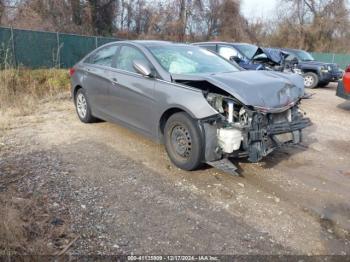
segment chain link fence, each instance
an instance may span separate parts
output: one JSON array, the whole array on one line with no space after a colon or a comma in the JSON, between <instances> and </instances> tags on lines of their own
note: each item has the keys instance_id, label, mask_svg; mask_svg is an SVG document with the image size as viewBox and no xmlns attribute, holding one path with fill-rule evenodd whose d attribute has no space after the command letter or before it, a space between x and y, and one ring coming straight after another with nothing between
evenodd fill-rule
<instances>
[{"instance_id":1,"label":"chain link fence","mask_svg":"<svg viewBox=\"0 0 350 262\"><path fill-rule=\"evenodd\" d=\"M31 68L50 68L54 67L61 68L67 68L71 67L88 53L98 47L109 42L121 40L114 38L68 34L27 30L0 27L0 67L4 67L4 65L15 66L21 66ZM317 53L311 53L317 61L337 63L343 70L350 62L350 54Z\"/></svg>"},{"instance_id":2,"label":"chain link fence","mask_svg":"<svg viewBox=\"0 0 350 262\"><path fill-rule=\"evenodd\" d=\"M117 41L120 39L114 38L68 34L27 30L0 27L0 65L3 69L5 65L18 67L19 66L31 68L50 68L54 67L59 68L67 68L71 67L91 51L100 46L109 42Z\"/></svg>"}]
</instances>

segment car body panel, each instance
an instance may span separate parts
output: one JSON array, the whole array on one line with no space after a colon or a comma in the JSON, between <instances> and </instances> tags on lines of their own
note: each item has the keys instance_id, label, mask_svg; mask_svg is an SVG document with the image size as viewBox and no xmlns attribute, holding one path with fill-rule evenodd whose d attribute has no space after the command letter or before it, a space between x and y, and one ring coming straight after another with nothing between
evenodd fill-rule
<instances>
[{"instance_id":1,"label":"car body panel","mask_svg":"<svg viewBox=\"0 0 350 262\"><path fill-rule=\"evenodd\" d=\"M108 69L101 67L89 65L85 65L85 74L84 79L81 86L86 86L86 91L89 98L89 102L95 105L92 112L99 111L106 113L106 109L104 105L108 104L108 97L109 87L111 83L110 79L105 75Z\"/></svg>"},{"instance_id":2,"label":"car body panel","mask_svg":"<svg viewBox=\"0 0 350 262\"><path fill-rule=\"evenodd\" d=\"M338 85L336 95L340 97L345 99L350 100L350 67L349 65L343 77L343 80L338 82Z\"/></svg>"},{"instance_id":3,"label":"car body panel","mask_svg":"<svg viewBox=\"0 0 350 262\"><path fill-rule=\"evenodd\" d=\"M350 72L346 72L344 75L343 80L344 86L344 90L346 94L350 94Z\"/></svg>"},{"instance_id":4,"label":"car body panel","mask_svg":"<svg viewBox=\"0 0 350 262\"><path fill-rule=\"evenodd\" d=\"M109 114L113 117L119 117L119 120L126 122L143 131L152 134L154 133L153 126L153 121L148 119L154 115L155 104L156 102L154 96L155 80L142 76L142 75L120 70L110 70L110 73L114 80L113 84L109 88L109 94L106 106L108 107Z\"/></svg>"}]
</instances>

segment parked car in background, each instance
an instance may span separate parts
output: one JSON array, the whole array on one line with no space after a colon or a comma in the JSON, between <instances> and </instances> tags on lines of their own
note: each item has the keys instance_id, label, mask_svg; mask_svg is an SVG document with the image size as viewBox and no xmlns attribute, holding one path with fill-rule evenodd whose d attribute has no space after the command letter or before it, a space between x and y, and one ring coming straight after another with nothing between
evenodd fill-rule
<instances>
[{"instance_id":1,"label":"parked car in background","mask_svg":"<svg viewBox=\"0 0 350 262\"><path fill-rule=\"evenodd\" d=\"M239 66L247 70L268 70L284 72L289 72L301 74L301 70L296 67L292 59L286 60L289 55L288 53L276 48L265 48L259 47L255 45L244 43L211 42L203 42L199 43L194 43L194 45L202 47L217 53L221 56L228 60L236 62ZM299 61L295 60L294 62L296 63Z\"/></svg>"},{"instance_id":2,"label":"parked car in background","mask_svg":"<svg viewBox=\"0 0 350 262\"><path fill-rule=\"evenodd\" d=\"M171 160L177 167L187 170L197 169L204 162L223 169L236 170L225 161L229 157L245 157L252 162L257 162L277 148L290 144L297 144L301 142L302 130L311 123L298 109L299 103L304 94L303 78L299 75L268 71L246 71L215 54L197 46L158 41L121 41L102 46L88 55L70 70L73 97L78 116L82 122L91 123L97 118L122 124L165 144L166 150Z\"/></svg>"},{"instance_id":3,"label":"parked car in background","mask_svg":"<svg viewBox=\"0 0 350 262\"><path fill-rule=\"evenodd\" d=\"M327 86L331 82L336 82L342 78L342 72L337 64L333 63L328 63L316 61L311 54L303 50L284 48L281 49L291 55L286 59L293 60L297 59L298 63L297 64L299 69L302 71L304 78L304 83L306 88L311 88Z\"/></svg>"},{"instance_id":4,"label":"parked car in background","mask_svg":"<svg viewBox=\"0 0 350 262\"><path fill-rule=\"evenodd\" d=\"M350 100L350 65L346 68L345 73L343 77L343 80L338 82L338 85L336 95L340 97L345 99Z\"/></svg>"},{"instance_id":5,"label":"parked car in background","mask_svg":"<svg viewBox=\"0 0 350 262\"><path fill-rule=\"evenodd\" d=\"M264 70L266 69L263 63L257 62L255 63L253 59L260 47L251 44L243 43L239 43L217 42L201 42L192 44L198 46L205 48L218 54L228 60L236 62L239 66L245 69L250 70Z\"/></svg>"}]
</instances>

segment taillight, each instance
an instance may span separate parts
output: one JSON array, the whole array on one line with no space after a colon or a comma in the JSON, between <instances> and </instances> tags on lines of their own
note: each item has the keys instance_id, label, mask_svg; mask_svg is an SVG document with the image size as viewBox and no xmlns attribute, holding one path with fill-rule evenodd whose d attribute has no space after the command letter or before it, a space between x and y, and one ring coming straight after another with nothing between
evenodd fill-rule
<instances>
[{"instance_id":1,"label":"taillight","mask_svg":"<svg viewBox=\"0 0 350 262\"><path fill-rule=\"evenodd\" d=\"M350 73L350 64L345 70L346 73Z\"/></svg>"},{"instance_id":2,"label":"taillight","mask_svg":"<svg viewBox=\"0 0 350 262\"><path fill-rule=\"evenodd\" d=\"M69 74L72 78L73 74L74 76L75 70L74 68L70 68L69 70Z\"/></svg>"}]
</instances>

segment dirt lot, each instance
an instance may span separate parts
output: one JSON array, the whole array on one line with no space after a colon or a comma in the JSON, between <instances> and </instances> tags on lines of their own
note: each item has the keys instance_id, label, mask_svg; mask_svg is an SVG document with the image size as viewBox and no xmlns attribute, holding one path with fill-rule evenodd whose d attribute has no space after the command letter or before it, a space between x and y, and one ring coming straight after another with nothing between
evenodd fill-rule
<instances>
[{"instance_id":1,"label":"dirt lot","mask_svg":"<svg viewBox=\"0 0 350 262\"><path fill-rule=\"evenodd\" d=\"M53 103L43 103L35 114L23 117L8 118L2 117L0 123L0 252L7 253L57 254L61 251L73 254L275 254L350 254L350 103L335 97L334 86L315 90L312 99L303 101L302 107L314 123L305 133L303 146L276 151L260 164L236 162L243 177L234 177L209 167L193 172L184 172L174 167L167 157L164 148L120 126L104 122L88 125L79 122L71 102L66 98Z\"/></svg>"}]
</instances>

